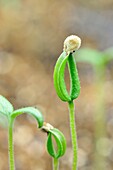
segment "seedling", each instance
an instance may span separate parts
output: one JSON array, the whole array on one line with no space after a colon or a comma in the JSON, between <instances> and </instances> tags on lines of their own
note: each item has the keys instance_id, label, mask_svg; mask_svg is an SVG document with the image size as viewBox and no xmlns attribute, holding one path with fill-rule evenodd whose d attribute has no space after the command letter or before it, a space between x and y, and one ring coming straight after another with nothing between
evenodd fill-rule
<instances>
[{"instance_id":1,"label":"seedling","mask_svg":"<svg viewBox=\"0 0 113 170\"><path fill-rule=\"evenodd\" d=\"M41 128L46 131L48 135L47 140L47 144L46 142L48 153L54 158L53 165L53 170L57 170L58 168L58 162L59 164L58 158L59 158L64 155L64 154L66 150L66 141L64 136L60 131L49 124L44 122L43 117L40 111L37 109L33 107L27 107L19 109L14 111L14 109L12 105L7 99L0 95L0 115L2 115L6 117L8 121L8 142L9 160L9 166L10 170L15 170L14 153L13 136L13 129L15 118L20 115L24 113L28 113L29 114L35 118L38 124L38 127ZM53 144L52 137L52 136L54 137L57 145L57 150L55 151Z\"/></svg>"},{"instance_id":2,"label":"seedling","mask_svg":"<svg viewBox=\"0 0 113 170\"><path fill-rule=\"evenodd\" d=\"M78 62L85 62L90 64L94 67L93 68L95 74L95 78L96 92L98 96L95 104L95 113L94 117L95 123L95 143L96 145L99 140L100 139L107 136L106 131L106 122L105 105L105 98L106 94L104 86L105 84L105 78L106 80L105 74L107 65L112 59L113 61L113 48L108 49L102 52L100 52L96 50L86 48L79 50L79 52L77 53L76 60ZM95 154L94 152L95 158L95 163L94 165L96 170L102 170L106 169L105 164L105 158L104 156L99 154L96 148L95 149Z\"/></svg>"},{"instance_id":3,"label":"seedling","mask_svg":"<svg viewBox=\"0 0 113 170\"><path fill-rule=\"evenodd\" d=\"M36 109L32 107L27 107L19 109L14 111L14 109L11 103L6 99L2 96L0 96L0 113L6 116L8 121L8 143L9 159L9 164L10 170L15 170L14 155L13 137L13 131L14 121L17 116L23 114L23 113L27 113L34 117L36 120L38 124L38 126L40 129L43 125L43 117L41 113Z\"/></svg>"},{"instance_id":4,"label":"seedling","mask_svg":"<svg viewBox=\"0 0 113 170\"><path fill-rule=\"evenodd\" d=\"M46 144L48 153L53 157L53 170L58 170L59 168L59 158L65 154L66 148L66 140L63 134L57 129L52 126L48 123L44 122L44 126L42 128L46 133L47 131L48 136L47 137L47 142ZM55 149L54 144L52 138L53 136L57 145L57 149Z\"/></svg>"},{"instance_id":5,"label":"seedling","mask_svg":"<svg viewBox=\"0 0 113 170\"><path fill-rule=\"evenodd\" d=\"M68 102L69 109L70 115L69 113L70 119L70 125L72 142L73 152L73 161L72 170L76 170L77 168L77 138L75 124L75 117L74 104L73 100L77 98L79 96L80 90L80 84L79 80L78 73L75 60L73 55L76 50L78 50L81 44L81 41L79 37L74 35L67 37L65 41L64 42L64 50L58 59L55 66L54 71L54 76L53 74L54 81L54 85L57 94L60 99L65 102ZM64 76L66 65L68 62L68 66L70 77L70 93L68 93L65 81Z\"/></svg>"}]
</instances>

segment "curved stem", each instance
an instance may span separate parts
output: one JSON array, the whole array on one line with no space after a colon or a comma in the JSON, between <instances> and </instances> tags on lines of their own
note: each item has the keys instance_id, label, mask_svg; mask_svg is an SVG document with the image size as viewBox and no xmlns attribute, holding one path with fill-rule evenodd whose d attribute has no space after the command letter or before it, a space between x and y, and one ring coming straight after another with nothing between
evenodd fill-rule
<instances>
[{"instance_id":1,"label":"curved stem","mask_svg":"<svg viewBox=\"0 0 113 170\"><path fill-rule=\"evenodd\" d=\"M53 161L53 170L58 170L59 168L59 160L56 158L54 158Z\"/></svg>"},{"instance_id":2,"label":"curved stem","mask_svg":"<svg viewBox=\"0 0 113 170\"><path fill-rule=\"evenodd\" d=\"M72 170L77 170L77 137L76 133L75 118L75 114L74 105L73 101L72 101L68 103L69 105L69 110L70 116L69 114L70 118L70 123L71 135L72 141L73 155L73 161Z\"/></svg>"},{"instance_id":3,"label":"curved stem","mask_svg":"<svg viewBox=\"0 0 113 170\"><path fill-rule=\"evenodd\" d=\"M15 170L14 159L14 152L13 139L13 127L14 119L13 121L10 117L9 119L9 123L8 130L8 145L9 159L9 164L10 170Z\"/></svg>"}]
</instances>

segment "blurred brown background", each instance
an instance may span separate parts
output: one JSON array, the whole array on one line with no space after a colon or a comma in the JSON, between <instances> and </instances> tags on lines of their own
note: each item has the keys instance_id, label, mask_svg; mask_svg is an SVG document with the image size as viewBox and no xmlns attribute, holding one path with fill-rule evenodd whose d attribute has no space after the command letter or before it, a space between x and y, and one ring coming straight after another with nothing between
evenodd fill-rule
<instances>
[{"instance_id":1,"label":"blurred brown background","mask_svg":"<svg viewBox=\"0 0 113 170\"><path fill-rule=\"evenodd\" d=\"M75 34L81 37L82 41L82 47L89 47L100 50L113 46L113 0L94 0L96 1L80 0L75 1L73 0L60 0L62 1L48 0L44 1L40 0L11 0L0 0L0 94L6 97L14 105L15 109L25 106L37 106L42 112L46 121L50 123L55 127L59 128L64 134L67 140L67 151L64 157L61 158L60 163L60 169L65 170L70 170L71 168L72 155L71 142L69 130L68 111L67 104L62 102L57 96L53 84L53 70L56 60L62 51L64 39L71 34ZM75 101L76 107L76 123L78 135L78 151L79 155L78 170L93 170L94 144L94 121L95 97L96 91L94 81L94 74L91 66L87 64L78 64L79 73L81 82L81 93L79 98ZM52 170L51 159L47 153L45 145L46 135L39 130L37 132L37 128L35 120L25 114L16 119L14 131L15 154L16 170ZM106 157L106 170L113 170L113 135L112 131L113 125L113 90L112 86L113 82L113 63L109 64L107 69L106 90L106 104L107 126L107 132L108 136L105 138L108 144L106 151L103 146L101 154ZM0 129L0 170L8 170L7 140L7 128L4 128L4 122ZM97 150L100 146L98 142Z\"/></svg>"}]
</instances>

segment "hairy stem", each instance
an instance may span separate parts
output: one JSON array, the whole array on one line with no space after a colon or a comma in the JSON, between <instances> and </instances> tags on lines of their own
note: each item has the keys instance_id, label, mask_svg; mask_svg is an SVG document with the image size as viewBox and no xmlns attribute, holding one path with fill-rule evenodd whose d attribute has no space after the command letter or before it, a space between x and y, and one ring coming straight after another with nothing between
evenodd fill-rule
<instances>
[{"instance_id":1,"label":"hairy stem","mask_svg":"<svg viewBox=\"0 0 113 170\"><path fill-rule=\"evenodd\" d=\"M14 152L13 139L13 125L14 121L10 118L9 117L9 121L8 132L8 144L9 158L9 164L10 170L15 170L14 157Z\"/></svg>"},{"instance_id":2,"label":"hairy stem","mask_svg":"<svg viewBox=\"0 0 113 170\"><path fill-rule=\"evenodd\" d=\"M56 158L54 158L53 161L53 170L58 170L59 168L59 160Z\"/></svg>"},{"instance_id":3,"label":"hairy stem","mask_svg":"<svg viewBox=\"0 0 113 170\"><path fill-rule=\"evenodd\" d=\"M69 112L70 116L69 114L70 118L70 123L71 135L72 141L73 155L73 159L72 170L77 170L77 137L76 133L75 118L75 113L74 104L72 100L70 103L69 101Z\"/></svg>"}]
</instances>

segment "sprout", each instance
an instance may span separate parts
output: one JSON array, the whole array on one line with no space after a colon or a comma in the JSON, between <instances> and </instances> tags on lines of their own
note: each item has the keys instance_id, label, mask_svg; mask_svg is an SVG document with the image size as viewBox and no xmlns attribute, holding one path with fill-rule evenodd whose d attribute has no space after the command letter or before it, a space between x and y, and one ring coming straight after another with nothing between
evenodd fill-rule
<instances>
[{"instance_id":1,"label":"sprout","mask_svg":"<svg viewBox=\"0 0 113 170\"><path fill-rule=\"evenodd\" d=\"M54 70L54 74L53 76L54 80L54 84L56 92L60 99L65 102L68 102L70 115L70 127L72 140L73 154L73 161L72 170L77 170L77 139L75 121L75 115L74 104L73 100L77 98L79 96L80 92L80 83L75 59L74 60L73 52L75 52L75 50L78 50L81 44L81 40L78 36L72 35L68 37L67 37L65 41L64 42L64 51L59 57L56 63ZM68 94L68 91L66 87L65 78L65 74L66 64L68 64L68 68L70 77L70 91Z\"/></svg>"}]
</instances>

